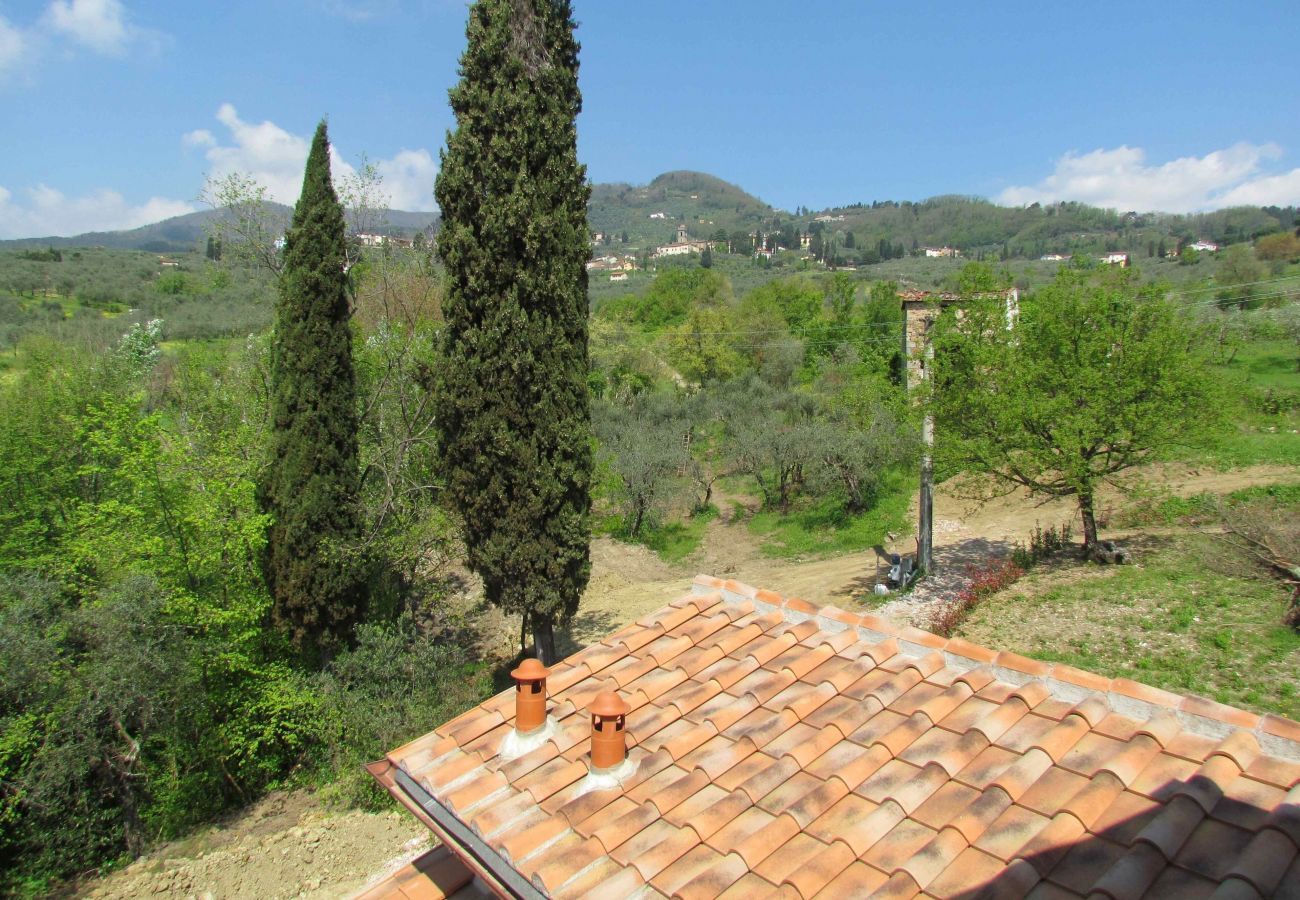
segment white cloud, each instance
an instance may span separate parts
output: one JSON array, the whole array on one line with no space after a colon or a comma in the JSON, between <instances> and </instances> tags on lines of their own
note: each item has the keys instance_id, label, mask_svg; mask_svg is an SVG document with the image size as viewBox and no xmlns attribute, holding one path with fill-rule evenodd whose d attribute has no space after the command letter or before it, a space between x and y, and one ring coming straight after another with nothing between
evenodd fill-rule
<instances>
[{"instance_id":1,"label":"white cloud","mask_svg":"<svg viewBox=\"0 0 1300 900\"><path fill-rule=\"evenodd\" d=\"M129 13L120 0L51 0L43 15L28 24L15 24L0 15L0 86L13 76L21 76L30 81L32 73L38 71L36 64L58 55L70 58L74 48L85 48L100 55L122 57L128 50L157 52L167 45L167 37L162 32L137 26L130 21Z\"/></svg>"},{"instance_id":2,"label":"white cloud","mask_svg":"<svg viewBox=\"0 0 1300 900\"><path fill-rule=\"evenodd\" d=\"M23 32L14 26L2 16L0 16L0 80L4 79L8 72L17 68L28 50L28 41Z\"/></svg>"},{"instance_id":3,"label":"white cloud","mask_svg":"<svg viewBox=\"0 0 1300 900\"><path fill-rule=\"evenodd\" d=\"M212 133L206 129L197 129L182 135L182 142L185 146L194 147L208 147L215 146L216 140Z\"/></svg>"},{"instance_id":4,"label":"white cloud","mask_svg":"<svg viewBox=\"0 0 1300 900\"><path fill-rule=\"evenodd\" d=\"M410 211L426 211L434 209L433 186L438 170L438 163L426 149L412 150L402 149L391 159L378 161L375 166L382 179L383 190L390 198L392 208Z\"/></svg>"},{"instance_id":5,"label":"white cloud","mask_svg":"<svg viewBox=\"0 0 1300 900\"><path fill-rule=\"evenodd\" d=\"M1241 204L1285 204L1300 201L1300 168L1281 174L1265 172L1265 165L1280 158L1283 151L1274 143L1258 145L1243 142L1199 157L1189 156L1156 165L1147 165L1145 152L1140 148L1121 146L1111 150L1099 149L1085 154L1067 153L1057 163L1054 172L1035 185L1008 187L996 200L1005 205L1071 200L1113 209L1178 213L1206 210Z\"/></svg>"},{"instance_id":6,"label":"white cloud","mask_svg":"<svg viewBox=\"0 0 1300 900\"><path fill-rule=\"evenodd\" d=\"M1219 206L1252 205L1293 205L1300 204L1300 167L1281 174L1259 177L1239 185L1222 195Z\"/></svg>"},{"instance_id":7,"label":"white cloud","mask_svg":"<svg viewBox=\"0 0 1300 900\"><path fill-rule=\"evenodd\" d=\"M217 110L216 119L227 128L232 143L227 145L217 144L208 149L206 156L212 166L211 176L218 178L234 173L246 174L266 188L271 198L282 203L293 204L301 189L304 165L309 148L309 139L293 134L269 121L254 124L241 120L233 104L225 103Z\"/></svg>"},{"instance_id":8,"label":"white cloud","mask_svg":"<svg viewBox=\"0 0 1300 900\"><path fill-rule=\"evenodd\" d=\"M120 0L53 0L46 13L46 21L51 29L78 44L107 55L122 55L131 39L133 30L126 21L125 11Z\"/></svg>"},{"instance_id":9,"label":"white cloud","mask_svg":"<svg viewBox=\"0 0 1300 900\"><path fill-rule=\"evenodd\" d=\"M118 192L107 189L100 189L78 197L69 197L57 189L41 184L23 191L24 202L15 202L13 193L0 185L0 239L45 236L68 236L90 231L106 231L130 229L194 211L196 206L187 202L154 196L142 204L132 205Z\"/></svg>"},{"instance_id":10,"label":"white cloud","mask_svg":"<svg viewBox=\"0 0 1300 900\"><path fill-rule=\"evenodd\" d=\"M196 210L194 203L155 196L135 206L114 190L103 188L73 198L45 184L18 191L22 198L0 185L0 239L25 237L74 235L86 232L130 229ZM202 149L211 166L210 175L217 178L234 173L250 176L268 189L270 198L290 205L296 202L301 189L303 171L310 143L309 137L294 134L269 121L254 123L242 120L235 107L227 102L215 114L227 133L221 139L203 127L181 135L182 145ZM372 161L382 180L381 190L391 208L407 210L433 210L432 189L438 163L426 149L402 150L390 158ZM331 168L337 181L357 176L356 170L331 147Z\"/></svg>"},{"instance_id":11,"label":"white cloud","mask_svg":"<svg viewBox=\"0 0 1300 900\"><path fill-rule=\"evenodd\" d=\"M224 103L215 117L227 129L229 143L221 143L203 128L183 136L183 141L192 146L198 146L207 139L213 139L205 154L211 166L209 176L218 179L234 173L247 175L266 188L270 199L291 205L297 201L302 185L303 171L310 144L309 136L294 134L270 121L252 123L241 119L233 104ZM383 179L382 190L392 208L406 210L430 210L434 208L432 190L438 164L428 151L402 149L391 158L371 161ZM336 182L356 175L356 170L341 157L336 147L331 146L331 169Z\"/></svg>"}]
</instances>

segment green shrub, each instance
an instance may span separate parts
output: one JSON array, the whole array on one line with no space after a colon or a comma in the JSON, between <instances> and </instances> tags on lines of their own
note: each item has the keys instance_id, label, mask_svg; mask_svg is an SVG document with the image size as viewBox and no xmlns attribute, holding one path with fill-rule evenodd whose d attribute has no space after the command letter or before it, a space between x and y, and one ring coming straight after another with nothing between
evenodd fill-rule
<instances>
[{"instance_id":1,"label":"green shrub","mask_svg":"<svg viewBox=\"0 0 1300 900\"><path fill-rule=\"evenodd\" d=\"M1030 535L1028 546L1017 541L1012 552L1012 561L1020 570L1026 570L1042 560L1050 558L1059 554L1070 546L1072 534L1072 526L1069 522L1044 529L1037 521Z\"/></svg>"},{"instance_id":2,"label":"green shrub","mask_svg":"<svg viewBox=\"0 0 1300 900\"><path fill-rule=\"evenodd\" d=\"M314 687L320 699L323 725L321 753L324 775L332 781L327 790L328 797L352 804L379 808L387 798L361 766L382 757L384 753L425 733L485 699L491 693L491 673L480 663L473 662L464 647L419 628L409 613L390 623L361 625L357 630L357 647L336 657L325 671L317 677Z\"/></svg>"}]
</instances>

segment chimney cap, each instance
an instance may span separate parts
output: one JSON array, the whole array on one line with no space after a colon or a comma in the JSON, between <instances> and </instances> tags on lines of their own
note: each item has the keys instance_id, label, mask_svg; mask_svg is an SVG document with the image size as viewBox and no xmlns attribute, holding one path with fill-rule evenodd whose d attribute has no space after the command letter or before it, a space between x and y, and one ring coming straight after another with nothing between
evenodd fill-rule
<instances>
[{"instance_id":1,"label":"chimney cap","mask_svg":"<svg viewBox=\"0 0 1300 900\"><path fill-rule=\"evenodd\" d=\"M517 681L536 681L544 679L548 676L549 671L537 658L530 657L523 660L517 668L509 674Z\"/></svg>"},{"instance_id":2,"label":"chimney cap","mask_svg":"<svg viewBox=\"0 0 1300 900\"><path fill-rule=\"evenodd\" d=\"M630 710L630 706L616 693L612 691L604 691L597 696L588 709L593 715L604 717L625 716Z\"/></svg>"}]
</instances>

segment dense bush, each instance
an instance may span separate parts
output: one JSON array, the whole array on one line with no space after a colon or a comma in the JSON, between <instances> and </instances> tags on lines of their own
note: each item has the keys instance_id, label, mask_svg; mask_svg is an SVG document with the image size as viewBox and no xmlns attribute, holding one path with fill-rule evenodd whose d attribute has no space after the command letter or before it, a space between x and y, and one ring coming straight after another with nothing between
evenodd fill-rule
<instances>
[{"instance_id":1,"label":"dense bush","mask_svg":"<svg viewBox=\"0 0 1300 900\"><path fill-rule=\"evenodd\" d=\"M159 355L157 325L131 328L119 318L115 338L92 353L62 342L28 339L19 350L22 366L0 385L0 870L0 893L32 891L191 828L289 778L330 780L336 770L412 737L479 699L486 687L466 654L402 622L361 631L358 646L322 674L297 668L280 634L266 626L269 601L260 570L266 518L255 505L253 485L265 442L266 339L197 345ZM390 378L407 377L418 362L407 341L395 349L365 348L367 418L360 433L368 466L377 474L367 504L370 549L405 573L388 580L386 614L417 604L431 556L415 556L448 543L453 529L432 498L428 449L412 431L428 423L402 414L410 394L393 394ZM340 794L349 800L366 796L356 779L345 780Z\"/></svg>"},{"instance_id":2,"label":"dense bush","mask_svg":"<svg viewBox=\"0 0 1300 900\"><path fill-rule=\"evenodd\" d=\"M336 657L312 685L320 699L323 725L320 736L325 770L337 778L328 791L350 803L378 807L387 796L361 768L414 736L426 733L485 698L492 688L491 672L481 663L475 662L461 644L418 627L414 617L406 613L394 621L359 626L355 648Z\"/></svg>"},{"instance_id":3,"label":"dense bush","mask_svg":"<svg viewBox=\"0 0 1300 900\"><path fill-rule=\"evenodd\" d=\"M1022 569L1028 569L1039 562L1059 554L1071 547L1072 527L1069 523L1063 523L1058 526L1050 526L1045 529L1037 521L1030 534L1030 538L1027 546L1018 542L1013 549L1012 560Z\"/></svg>"}]
</instances>

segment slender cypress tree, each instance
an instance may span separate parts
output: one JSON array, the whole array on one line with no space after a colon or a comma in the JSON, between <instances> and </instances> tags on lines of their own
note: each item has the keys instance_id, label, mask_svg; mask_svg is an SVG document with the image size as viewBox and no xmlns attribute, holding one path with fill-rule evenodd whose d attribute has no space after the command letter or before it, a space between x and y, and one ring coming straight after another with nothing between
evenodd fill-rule
<instances>
[{"instance_id":1,"label":"slender cypress tree","mask_svg":"<svg viewBox=\"0 0 1300 900\"><path fill-rule=\"evenodd\" d=\"M587 241L585 168L577 162L575 119L582 106L577 82L578 50L569 0L478 0L470 10L459 84L449 92L458 127L448 136L435 191L443 219L437 247L446 265L445 360L436 390L448 494L464 520L469 566L482 577L489 601L522 616L545 663L555 659L553 627L571 619L590 575L590 414L587 390Z\"/></svg>"},{"instance_id":2,"label":"slender cypress tree","mask_svg":"<svg viewBox=\"0 0 1300 900\"><path fill-rule=\"evenodd\" d=\"M309 658L327 658L348 639L363 610L364 575L346 551L359 534L357 417L355 380L351 354L344 215L331 181L327 129L323 120L316 131L306 165L303 189L286 236L284 263L279 282L271 376L272 430L269 463L260 490L263 509L271 515L265 571L274 600L274 619Z\"/></svg>"}]
</instances>

